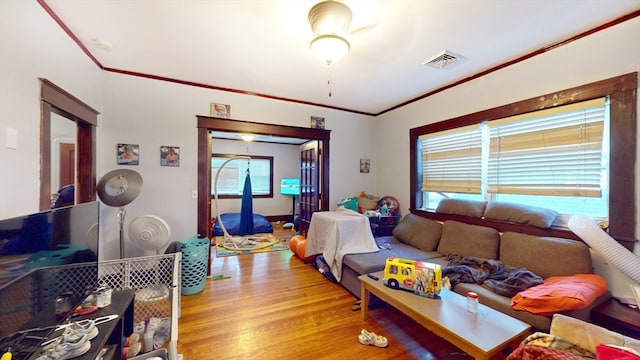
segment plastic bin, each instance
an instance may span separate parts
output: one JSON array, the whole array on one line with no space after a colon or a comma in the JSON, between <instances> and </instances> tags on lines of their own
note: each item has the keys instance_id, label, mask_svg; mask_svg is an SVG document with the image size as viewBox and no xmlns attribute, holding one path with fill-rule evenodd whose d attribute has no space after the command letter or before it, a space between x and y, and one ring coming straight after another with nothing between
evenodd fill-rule
<instances>
[{"instance_id":1,"label":"plastic bin","mask_svg":"<svg viewBox=\"0 0 640 360\"><path fill-rule=\"evenodd\" d=\"M182 256L182 275L181 279L182 285L181 291L182 295L191 295L203 291L205 287L208 263L208 258L210 250L210 242L209 238L200 238L195 236L181 241L183 245L181 250Z\"/></svg>"}]
</instances>

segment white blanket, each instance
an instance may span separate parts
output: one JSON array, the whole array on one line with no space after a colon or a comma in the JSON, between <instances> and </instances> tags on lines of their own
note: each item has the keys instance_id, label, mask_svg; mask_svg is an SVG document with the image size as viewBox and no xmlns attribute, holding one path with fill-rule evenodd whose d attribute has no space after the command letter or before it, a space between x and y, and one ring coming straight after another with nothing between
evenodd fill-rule
<instances>
[{"instance_id":1,"label":"white blanket","mask_svg":"<svg viewBox=\"0 0 640 360\"><path fill-rule=\"evenodd\" d=\"M318 212L313 213L307 235L305 253L305 257L322 254L325 260L330 267L333 275L339 282L341 278L342 259L345 255L350 254L375 252L379 251L370 228L369 219L365 216L351 210L340 210L336 211Z\"/></svg>"}]
</instances>

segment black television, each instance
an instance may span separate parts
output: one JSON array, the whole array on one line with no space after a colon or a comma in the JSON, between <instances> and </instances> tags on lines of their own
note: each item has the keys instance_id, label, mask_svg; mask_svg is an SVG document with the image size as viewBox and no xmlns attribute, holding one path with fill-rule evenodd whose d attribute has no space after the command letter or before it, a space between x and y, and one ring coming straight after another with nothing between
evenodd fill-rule
<instances>
[{"instance_id":1,"label":"black television","mask_svg":"<svg viewBox=\"0 0 640 360\"><path fill-rule=\"evenodd\" d=\"M78 304L82 301L87 290L96 288L98 279L99 202L93 201L0 220L0 344L18 330L38 319L55 317L54 308L55 298L63 294L71 294L74 302Z\"/></svg>"}]
</instances>

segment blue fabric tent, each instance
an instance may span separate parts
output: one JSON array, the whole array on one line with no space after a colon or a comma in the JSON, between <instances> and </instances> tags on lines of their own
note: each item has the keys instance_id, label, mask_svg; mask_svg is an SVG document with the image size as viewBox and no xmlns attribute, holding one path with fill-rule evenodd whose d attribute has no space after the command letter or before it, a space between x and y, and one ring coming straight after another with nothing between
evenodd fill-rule
<instances>
[{"instance_id":1,"label":"blue fabric tent","mask_svg":"<svg viewBox=\"0 0 640 360\"><path fill-rule=\"evenodd\" d=\"M250 235L255 233L254 228L253 216L252 195L252 189L250 177L248 170L247 172L243 190L241 207L240 220L238 235Z\"/></svg>"}]
</instances>

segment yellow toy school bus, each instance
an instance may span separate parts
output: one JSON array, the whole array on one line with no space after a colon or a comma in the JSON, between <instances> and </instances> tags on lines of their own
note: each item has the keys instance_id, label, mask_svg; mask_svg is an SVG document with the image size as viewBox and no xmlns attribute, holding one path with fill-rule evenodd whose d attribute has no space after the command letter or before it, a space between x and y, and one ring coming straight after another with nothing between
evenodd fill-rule
<instances>
[{"instance_id":1,"label":"yellow toy school bus","mask_svg":"<svg viewBox=\"0 0 640 360\"><path fill-rule=\"evenodd\" d=\"M386 261L384 273L383 283L389 287L395 289L402 289L411 291L418 295L434 298L440 293L442 278L440 265L420 261L390 257Z\"/></svg>"}]
</instances>

